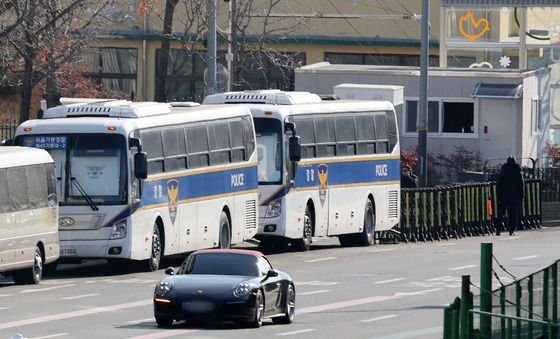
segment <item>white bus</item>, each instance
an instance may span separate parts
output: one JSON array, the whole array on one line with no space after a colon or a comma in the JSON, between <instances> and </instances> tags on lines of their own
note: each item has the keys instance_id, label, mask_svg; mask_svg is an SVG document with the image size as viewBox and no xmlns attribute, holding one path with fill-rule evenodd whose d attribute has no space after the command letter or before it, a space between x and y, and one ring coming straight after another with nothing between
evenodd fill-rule
<instances>
[{"instance_id":1,"label":"white bus","mask_svg":"<svg viewBox=\"0 0 560 339\"><path fill-rule=\"evenodd\" d=\"M58 210L54 161L46 151L23 147L6 146L0 148L0 273L4 275L11 275L16 284L38 284L42 277L44 265L55 262L59 256L58 217Z\"/></svg>"},{"instance_id":2,"label":"white bus","mask_svg":"<svg viewBox=\"0 0 560 339\"><path fill-rule=\"evenodd\" d=\"M398 133L394 109L391 103L383 101L324 101L317 95L305 92L283 92L275 90L218 93L205 98L203 104L231 104L238 103L250 106L255 125L259 162L259 204L260 208L259 229L256 237L264 247L287 240L298 250L309 250L313 237L328 236L338 236L342 246L367 245L375 244L375 232L389 230L398 223L400 215L400 155Z\"/></svg>"},{"instance_id":3,"label":"white bus","mask_svg":"<svg viewBox=\"0 0 560 339\"><path fill-rule=\"evenodd\" d=\"M59 225L62 261L80 261L87 258L130 259L141 262L144 269L157 270L162 256L188 252L198 249L216 247L225 248L253 237L257 230L257 209L256 204L258 191L254 128L248 108L241 106L192 107L149 102L133 102L113 100L104 102L81 103L51 108L44 113L43 119L27 121L17 128L15 144L46 149L56 161L60 211Z\"/></svg>"}]
</instances>

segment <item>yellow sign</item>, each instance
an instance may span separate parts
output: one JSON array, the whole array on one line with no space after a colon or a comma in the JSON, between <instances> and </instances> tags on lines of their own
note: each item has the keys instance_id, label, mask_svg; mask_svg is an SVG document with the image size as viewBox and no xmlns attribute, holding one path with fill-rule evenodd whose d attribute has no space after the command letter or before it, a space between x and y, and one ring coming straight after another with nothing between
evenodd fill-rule
<instances>
[{"instance_id":1,"label":"yellow sign","mask_svg":"<svg viewBox=\"0 0 560 339\"><path fill-rule=\"evenodd\" d=\"M478 39L483 35L490 30L489 21L485 18L480 18L479 20L475 20L473 12L469 12L465 15L460 17L459 24L459 29L462 35L472 42ZM471 25L473 33L469 33Z\"/></svg>"}]
</instances>

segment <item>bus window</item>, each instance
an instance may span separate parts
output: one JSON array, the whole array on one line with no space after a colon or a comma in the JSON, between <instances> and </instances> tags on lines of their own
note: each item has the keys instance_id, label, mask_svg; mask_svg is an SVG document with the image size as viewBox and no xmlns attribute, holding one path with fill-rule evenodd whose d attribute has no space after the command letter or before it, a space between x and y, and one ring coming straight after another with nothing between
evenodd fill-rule
<instances>
[{"instance_id":1,"label":"bus window","mask_svg":"<svg viewBox=\"0 0 560 339\"><path fill-rule=\"evenodd\" d=\"M297 135L299 135L301 139L301 156L303 159L308 158L315 158L315 136L313 122L312 118L299 118L295 119Z\"/></svg>"},{"instance_id":2,"label":"bus window","mask_svg":"<svg viewBox=\"0 0 560 339\"><path fill-rule=\"evenodd\" d=\"M281 123L278 119L255 118L255 125L257 145L258 161L258 179L259 183L278 183L281 181L282 165L282 130Z\"/></svg>"},{"instance_id":3,"label":"bus window","mask_svg":"<svg viewBox=\"0 0 560 339\"><path fill-rule=\"evenodd\" d=\"M315 119L316 142L317 144L317 157L335 156L336 152L335 130L333 118L320 117L322 118Z\"/></svg>"},{"instance_id":4,"label":"bus window","mask_svg":"<svg viewBox=\"0 0 560 339\"><path fill-rule=\"evenodd\" d=\"M375 122L377 141L377 153L388 153L389 149L388 135L387 128L387 122L385 114L375 114Z\"/></svg>"},{"instance_id":5,"label":"bus window","mask_svg":"<svg viewBox=\"0 0 560 339\"><path fill-rule=\"evenodd\" d=\"M344 116L342 117L336 117L335 120L336 135L337 147L337 155L341 156L352 155L356 155L356 140L354 124L354 120L352 116Z\"/></svg>"},{"instance_id":6,"label":"bus window","mask_svg":"<svg viewBox=\"0 0 560 339\"><path fill-rule=\"evenodd\" d=\"M141 133L141 137L142 141L143 149L147 154L148 158L148 173L155 174L164 172L164 163L163 144L161 135L161 131L152 131L150 132L145 132Z\"/></svg>"},{"instance_id":7,"label":"bus window","mask_svg":"<svg viewBox=\"0 0 560 339\"><path fill-rule=\"evenodd\" d=\"M358 154L375 154L375 133L373 115L369 114L360 114L355 117L356 123L356 130L358 142L357 149Z\"/></svg>"},{"instance_id":8,"label":"bus window","mask_svg":"<svg viewBox=\"0 0 560 339\"><path fill-rule=\"evenodd\" d=\"M9 201L8 189L7 170L5 169L0 169L0 192L2 192L2 194L0 194L0 213L5 213L9 212L10 200Z\"/></svg>"},{"instance_id":9,"label":"bus window","mask_svg":"<svg viewBox=\"0 0 560 339\"><path fill-rule=\"evenodd\" d=\"M232 162L240 162L244 160L244 153L245 155L243 136L243 132L240 119L232 121L231 120L228 124L230 136L231 152L231 157Z\"/></svg>"},{"instance_id":10,"label":"bus window","mask_svg":"<svg viewBox=\"0 0 560 339\"><path fill-rule=\"evenodd\" d=\"M186 128L187 136L187 142L188 158L189 168L194 168L201 167L209 165L209 158L208 151L209 153L207 133L205 125L197 125L195 126L190 126Z\"/></svg>"},{"instance_id":11,"label":"bus window","mask_svg":"<svg viewBox=\"0 0 560 339\"><path fill-rule=\"evenodd\" d=\"M166 172L170 171L181 170L187 168L187 163L186 148L184 132L183 128L177 128L173 129L163 130L163 143L165 159L165 168Z\"/></svg>"}]
</instances>

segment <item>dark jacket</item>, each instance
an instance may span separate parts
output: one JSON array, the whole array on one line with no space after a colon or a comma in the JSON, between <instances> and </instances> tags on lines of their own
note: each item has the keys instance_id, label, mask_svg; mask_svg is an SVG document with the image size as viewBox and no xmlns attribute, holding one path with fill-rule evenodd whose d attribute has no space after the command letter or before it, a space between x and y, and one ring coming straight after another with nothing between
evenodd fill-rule
<instances>
[{"instance_id":1,"label":"dark jacket","mask_svg":"<svg viewBox=\"0 0 560 339\"><path fill-rule=\"evenodd\" d=\"M417 177L416 176L411 174L412 175L405 176L401 175L401 188L418 188L417 179Z\"/></svg>"},{"instance_id":2,"label":"dark jacket","mask_svg":"<svg viewBox=\"0 0 560 339\"><path fill-rule=\"evenodd\" d=\"M520 203L524 197L524 182L520 166L516 163L505 163L502 167L497 184L497 193L498 201L507 204Z\"/></svg>"}]
</instances>

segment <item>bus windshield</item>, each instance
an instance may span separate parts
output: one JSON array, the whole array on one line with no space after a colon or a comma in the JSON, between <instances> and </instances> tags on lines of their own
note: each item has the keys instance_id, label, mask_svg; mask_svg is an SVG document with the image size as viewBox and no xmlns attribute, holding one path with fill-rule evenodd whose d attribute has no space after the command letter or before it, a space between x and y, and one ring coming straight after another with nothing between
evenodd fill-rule
<instances>
[{"instance_id":1,"label":"bus windshield","mask_svg":"<svg viewBox=\"0 0 560 339\"><path fill-rule=\"evenodd\" d=\"M127 156L125 138L121 135L99 134L69 134L65 135L57 134L55 135L34 135L20 136L16 142L21 145L42 148L48 151L55 161L57 181L57 187L60 205L88 205L93 206L106 204L110 205L126 203L127 198L126 191L126 162Z\"/></svg>"},{"instance_id":2,"label":"bus windshield","mask_svg":"<svg viewBox=\"0 0 560 339\"><path fill-rule=\"evenodd\" d=\"M258 161L258 180L260 184L280 184L282 176L282 124L280 120L269 118L254 118L257 145Z\"/></svg>"}]
</instances>

